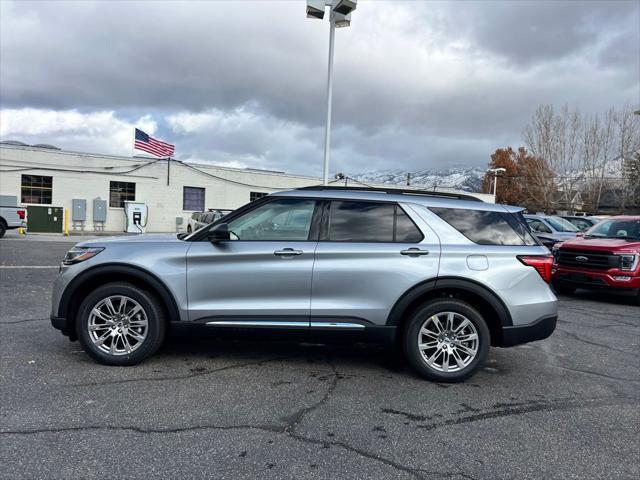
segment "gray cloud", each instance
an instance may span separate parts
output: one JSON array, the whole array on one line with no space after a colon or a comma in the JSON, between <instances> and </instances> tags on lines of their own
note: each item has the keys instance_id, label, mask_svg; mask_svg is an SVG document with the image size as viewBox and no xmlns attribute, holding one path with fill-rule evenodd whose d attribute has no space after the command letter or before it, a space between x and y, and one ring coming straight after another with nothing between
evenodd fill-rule
<instances>
[{"instance_id":1,"label":"gray cloud","mask_svg":"<svg viewBox=\"0 0 640 480\"><path fill-rule=\"evenodd\" d=\"M328 23L305 19L302 2L4 2L0 2L0 100L4 110L29 107L43 110L114 111L117 118L132 121L150 113L157 122L159 134L176 141L182 157L318 174L322 150ZM520 142L520 132L538 103L570 104L589 112L640 100L638 44L640 9L635 1L573 2L360 2L351 27L337 31L334 110L334 169L352 172L395 167L412 168L457 164L482 165L495 147ZM170 119L199 112L238 121L234 129L215 123L188 132ZM45 140L57 143L54 128Z\"/></svg>"}]
</instances>

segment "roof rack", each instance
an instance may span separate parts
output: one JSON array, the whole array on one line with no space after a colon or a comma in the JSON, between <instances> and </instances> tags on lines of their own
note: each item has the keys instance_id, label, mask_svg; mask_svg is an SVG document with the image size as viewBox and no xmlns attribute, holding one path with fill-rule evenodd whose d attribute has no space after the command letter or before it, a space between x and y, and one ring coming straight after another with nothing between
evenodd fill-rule
<instances>
[{"instance_id":1,"label":"roof rack","mask_svg":"<svg viewBox=\"0 0 640 480\"><path fill-rule=\"evenodd\" d=\"M414 189L387 188L383 187L361 187L314 185L313 186L301 187L296 190L308 190L321 191L325 190L342 191L376 192L391 194L395 194L416 195L463 200L483 202L481 199L472 195L453 193L450 192L430 191Z\"/></svg>"}]
</instances>

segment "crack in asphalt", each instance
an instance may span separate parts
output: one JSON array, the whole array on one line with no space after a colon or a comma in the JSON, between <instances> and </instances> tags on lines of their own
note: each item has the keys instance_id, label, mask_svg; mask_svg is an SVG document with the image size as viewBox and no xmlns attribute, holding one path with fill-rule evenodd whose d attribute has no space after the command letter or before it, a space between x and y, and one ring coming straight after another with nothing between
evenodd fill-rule
<instances>
[{"instance_id":1,"label":"crack in asphalt","mask_svg":"<svg viewBox=\"0 0 640 480\"><path fill-rule=\"evenodd\" d=\"M32 322L44 321L51 320L48 318L38 318L36 319L24 319L13 321L6 321L0 322L0 325L4 325L19 324L23 323Z\"/></svg>"},{"instance_id":2,"label":"crack in asphalt","mask_svg":"<svg viewBox=\"0 0 640 480\"><path fill-rule=\"evenodd\" d=\"M588 340L581 337L575 333L570 331L559 328L556 329L562 332L566 335L578 341L586 344L600 347L633 356L640 356L640 354L631 352L614 347L604 344Z\"/></svg>"},{"instance_id":3,"label":"crack in asphalt","mask_svg":"<svg viewBox=\"0 0 640 480\"><path fill-rule=\"evenodd\" d=\"M558 324L562 323L570 325L576 325L582 328L600 329L607 328L623 328L631 326L631 325L624 323L620 324L620 323L609 324L593 325L588 325L584 323L580 322L574 322L568 321L564 319L558 318ZM640 328L640 325L636 326Z\"/></svg>"},{"instance_id":4,"label":"crack in asphalt","mask_svg":"<svg viewBox=\"0 0 640 480\"><path fill-rule=\"evenodd\" d=\"M140 382L152 382L171 381L189 379L196 377L209 375L228 370L250 366L257 366L274 361L291 359L297 356L279 356L261 360L234 364L210 370L197 371L182 375L159 377L148 377L121 379L107 381L80 383L64 385L65 388L72 387L104 386Z\"/></svg>"},{"instance_id":5,"label":"crack in asphalt","mask_svg":"<svg viewBox=\"0 0 640 480\"><path fill-rule=\"evenodd\" d=\"M306 415L323 406L329 399L335 390L337 386L339 378L339 375L334 365L327 359L327 362L333 371L333 380L323 396L319 401L312 405L299 410L288 418L287 424L284 430L287 433L293 433L298 424L303 420Z\"/></svg>"},{"instance_id":6,"label":"crack in asphalt","mask_svg":"<svg viewBox=\"0 0 640 480\"><path fill-rule=\"evenodd\" d=\"M327 441L305 436L295 433L288 433L288 436L308 444L321 445L326 448L328 446L335 446L340 447L348 451L369 459L374 460L409 474L417 478L422 479L424 478L419 469L415 469L394 461L355 447L345 442L335 440Z\"/></svg>"},{"instance_id":7,"label":"crack in asphalt","mask_svg":"<svg viewBox=\"0 0 640 480\"><path fill-rule=\"evenodd\" d=\"M528 405L519 404L505 408L495 409L471 415L459 417L429 424L417 424L416 428L432 430L448 426L477 422L489 419L513 416L536 412L564 411L585 408L593 408L607 406L638 405L638 400L627 397L601 397L603 398L581 399L571 399L548 401L542 401L536 400L530 401Z\"/></svg>"},{"instance_id":8,"label":"crack in asphalt","mask_svg":"<svg viewBox=\"0 0 640 480\"><path fill-rule=\"evenodd\" d=\"M411 474L417 478L423 478L416 470L388 459L354 447L345 442L333 441L328 442L285 431L286 426L260 425L231 425L225 426L209 425L169 428L145 428L133 426L91 425L74 427L63 427L21 430L6 430L0 431L0 435L27 435L69 433L92 431L132 432L145 435L156 434L175 434L211 430L255 430L284 435L295 440L324 447L328 445L340 447L350 452Z\"/></svg>"},{"instance_id":9,"label":"crack in asphalt","mask_svg":"<svg viewBox=\"0 0 640 480\"><path fill-rule=\"evenodd\" d=\"M90 431L129 431L141 434L171 434L205 430L260 430L274 433L281 433L277 427L266 425L234 425L226 426L210 425L168 428L145 428L132 426L94 425L85 425L87 426L44 428L38 429L16 430L4 430L0 431L0 435L28 435L48 433L60 433Z\"/></svg>"},{"instance_id":10,"label":"crack in asphalt","mask_svg":"<svg viewBox=\"0 0 640 480\"><path fill-rule=\"evenodd\" d=\"M573 372L596 376L616 381L632 382L636 383L640 382L640 379L636 379L632 378L614 376L588 370L579 369L560 365L553 364L549 363L548 365L552 367Z\"/></svg>"},{"instance_id":11,"label":"crack in asphalt","mask_svg":"<svg viewBox=\"0 0 640 480\"><path fill-rule=\"evenodd\" d=\"M627 318L636 319L640 318L640 315L636 315L620 313L599 312L599 315L603 315L617 317L623 317ZM562 305L564 309L571 311L583 313L593 314L593 310L571 307L567 307L566 305ZM638 326L638 323L630 323L619 320L612 320L625 325L632 326Z\"/></svg>"}]
</instances>

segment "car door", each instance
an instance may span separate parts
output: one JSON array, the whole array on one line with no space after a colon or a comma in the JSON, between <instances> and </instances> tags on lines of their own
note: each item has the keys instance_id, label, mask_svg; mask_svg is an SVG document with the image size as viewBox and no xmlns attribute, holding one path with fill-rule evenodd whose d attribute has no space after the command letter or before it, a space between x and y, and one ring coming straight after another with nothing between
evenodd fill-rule
<instances>
[{"instance_id":1,"label":"car door","mask_svg":"<svg viewBox=\"0 0 640 480\"><path fill-rule=\"evenodd\" d=\"M321 237L317 246L313 274L311 302L311 327L332 324L337 327L358 328L355 324L373 324L384 325L392 307L404 292L420 282L437 276L440 251L440 244L436 235L410 207L390 202L380 202L353 200L334 200L327 203L323 217Z\"/></svg>"},{"instance_id":2,"label":"car door","mask_svg":"<svg viewBox=\"0 0 640 480\"><path fill-rule=\"evenodd\" d=\"M317 228L312 232L316 201L311 199L276 198L227 221L231 239L214 244L206 240L194 242L187 255L187 275L189 319L193 321L206 321L216 325L252 324L277 326L308 327L312 269L315 249L317 242Z\"/></svg>"}]
</instances>

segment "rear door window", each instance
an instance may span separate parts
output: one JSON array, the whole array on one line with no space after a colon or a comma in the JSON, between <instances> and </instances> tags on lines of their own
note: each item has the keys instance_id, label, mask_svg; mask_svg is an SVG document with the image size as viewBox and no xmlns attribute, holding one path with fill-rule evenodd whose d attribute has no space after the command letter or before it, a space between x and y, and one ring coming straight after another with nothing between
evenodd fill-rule
<instances>
[{"instance_id":1,"label":"rear door window","mask_svg":"<svg viewBox=\"0 0 640 480\"><path fill-rule=\"evenodd\" d=\"M408 215L404 212L400 206L396 206L395 241L405 243L419 243L424 237L422 233Z\"/></svg>"},{"instance_id":2,"label":"rear door window","mask_svg":"<svg viewBox=\"0 0 640 480\"><path fill-rule=\"evenodd\" d=\"M509 245L513 246L532 245L538 245L538 243L528 231L526 231L515 216L507 212L432 207L429 209L474 243L485 245Z\"/></svg>"},{"instance_id":3,"label":"rear door window","mask_svg":"<svg viewBox=\"0 0 640 480\"><path fill-rule=\"evenodd\" d=\"M342 242L392 242L415 243L420 242L423 238L422 233L400 206L390 203L382 203L362 201L331 201L329 216L328 240Z\"/></svg>"}]
</instances>

